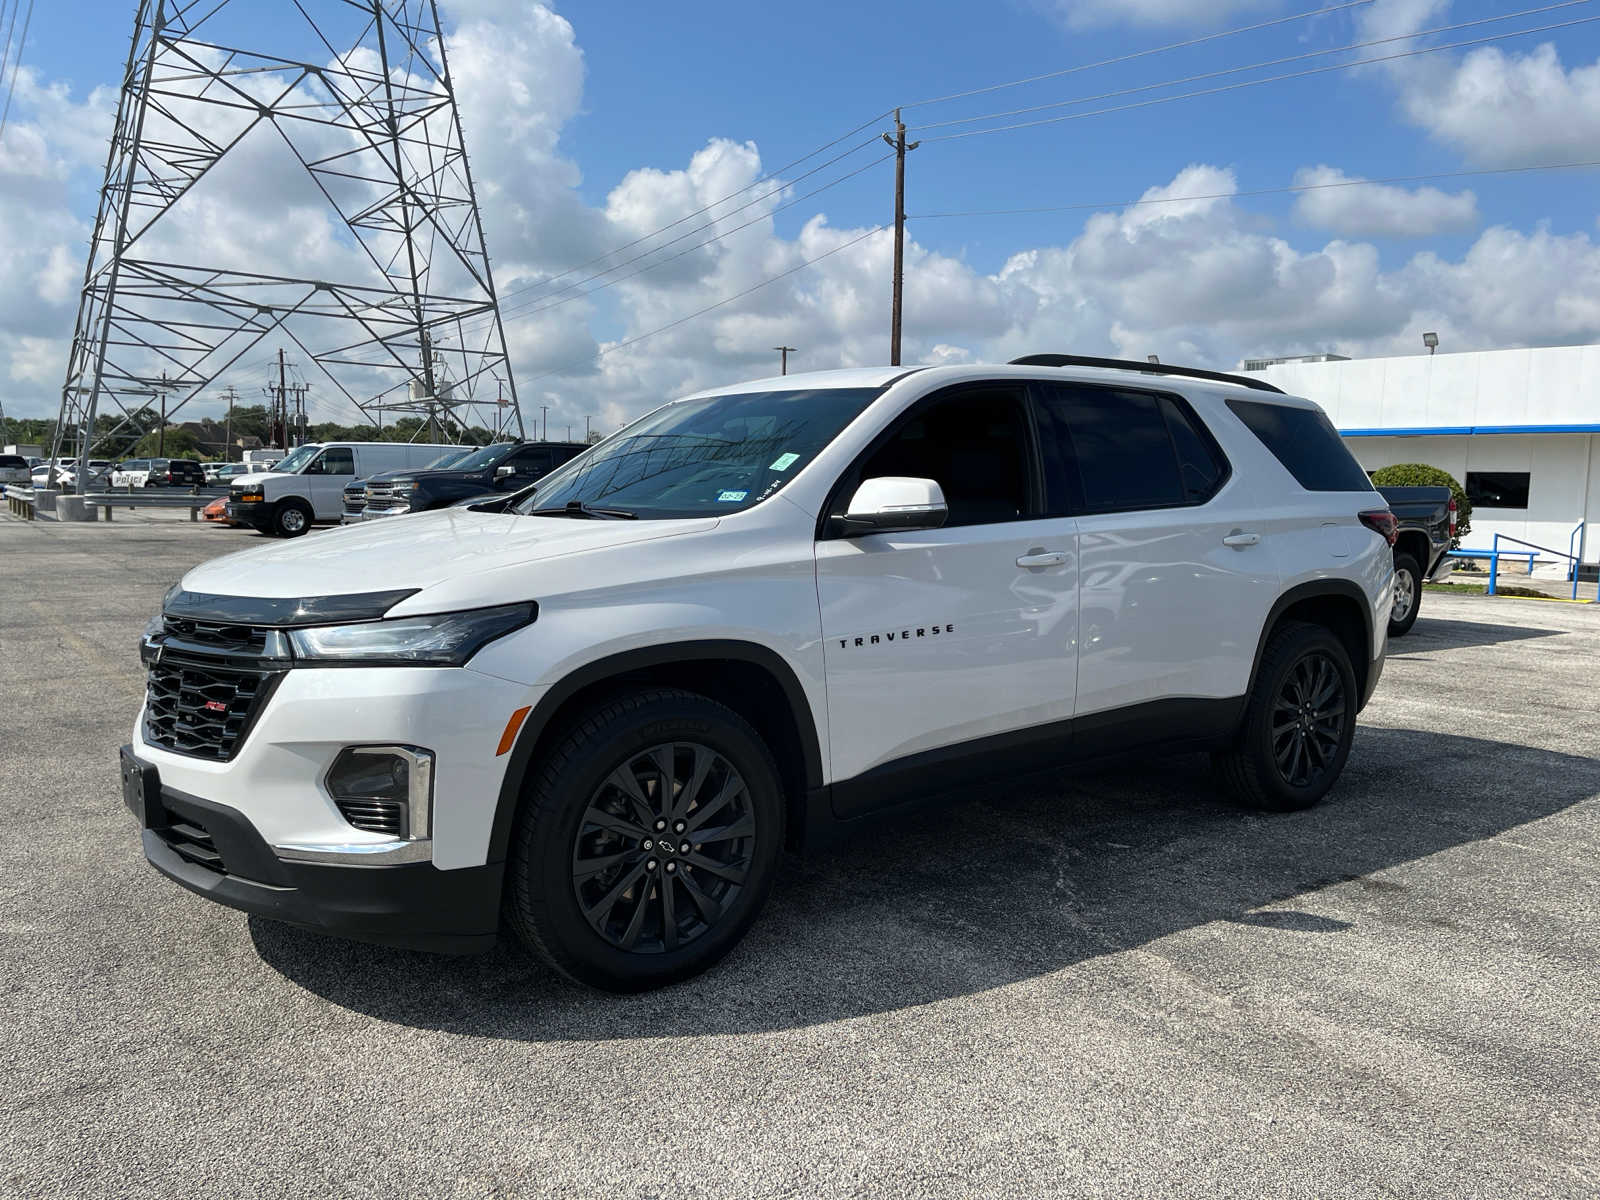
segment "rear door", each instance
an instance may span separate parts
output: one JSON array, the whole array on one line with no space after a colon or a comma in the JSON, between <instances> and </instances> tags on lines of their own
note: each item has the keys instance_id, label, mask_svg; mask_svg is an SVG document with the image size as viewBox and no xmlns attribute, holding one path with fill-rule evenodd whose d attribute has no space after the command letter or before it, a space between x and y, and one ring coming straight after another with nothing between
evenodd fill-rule
<instances>
[{"instance_id":1,"label":"rear door","mask_svg":"<svg viewBox=\"0 0 1600 1200\"><path fill-rule=\"evenodd\" d=\"M1236 698L1246 692L1259 634L1279 585L1249 488L1233 474L1223 451L1187 402L1177 394L1064 382L1037 384L1042 444L1054 486L1067 489L1079 520L1080 630L1076 709L1081 718L1158 700Z\"/></svg>"},{"instance_id":2,"label":"rear door","mask_svg":"<svg viewBox=\"0 0 1600 1200\"><path fill-rule=\"evenodd\" d=\"M1061 736L1073 710L1077 627L1076 521L1047 513L1024 385L1006 383L953 389L918 402L842 478L829 507L842 512L861 480L884 476L931 478L943 488L950 514L943 528L842 538L824 529L815 548L829 714L831 778L863 785L835 789L835 810L846 816L891 800L896 788L877 789L872 772L900 778L931 770L933 787L957 783L963 752L1005 745L1031 755Z\"/></svg>"},{"instance_id":3,"label":"rear door","mask_svg":"<svg viewBox=\"0 0 1600 1200\"><path fill-rule=\"evenodd\" d=\"M496 468L493 486L500 491L515 491L527 486L541 478L554 467L551 448L530 446L520 449L501 462ZM504 467L512 468L509 475L503 475L500 470Z\"/></svg>"}]
</instances>

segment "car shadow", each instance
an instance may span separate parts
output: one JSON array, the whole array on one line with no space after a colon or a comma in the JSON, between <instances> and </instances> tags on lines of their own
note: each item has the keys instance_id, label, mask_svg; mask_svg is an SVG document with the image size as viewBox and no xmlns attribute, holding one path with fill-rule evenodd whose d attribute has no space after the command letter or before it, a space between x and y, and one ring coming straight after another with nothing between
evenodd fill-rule
<instances>
[{"instance_id":1,"label":"car shadow","mask_svg":"<svg viewBox=\"0 0 1600 1200\"><path fill-rule=\"evenodd\" d=\"M1411 630L1400 638L1389 640L1390 657L1407 656L1417 653L1555 636L1562 634L1560 629L1493 624L1469 621L1429 618L1425 609Z\"/></svg>"},{"instance_id":2,"label":"car shadow","mask_svg":"<svg viewBox=\"0 0 1600 1200\"><path fill-rule=\"evenodd\" d=\"M1341 783L1326 803L1305 813L1266 815L1235 810L1218 796L1203 758L1188 756L1092 774L1066 770L996 787L966 802L927 808L895 829L881 828L837 849L787 861L763 917L727 961L694 980L640 996L609 996L564 981L505 940L493 952L474 958L446 958L349 943L253 917L250 930L261 957L290 980L337 1005L397 1024L495 1038L544 1041L707 1035L798 1027L886 1012L1003 986L1220 920L1321 937L1341 937L1351 925L1301 910L1257 911L1329 885L1353 881L1379 905L1405 887L1373 874L1552 815L1600 793L1600 761L1486 739L1363 726Z\"/></svg>"}]
</instances>

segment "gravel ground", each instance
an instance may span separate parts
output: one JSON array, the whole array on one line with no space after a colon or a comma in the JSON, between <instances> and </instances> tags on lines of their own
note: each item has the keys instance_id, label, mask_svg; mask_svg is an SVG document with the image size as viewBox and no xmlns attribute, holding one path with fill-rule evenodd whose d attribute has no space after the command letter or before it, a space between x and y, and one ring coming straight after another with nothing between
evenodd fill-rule
<instances>
[{"instance_id":1,"label":"gravel ground","mask_svg":"<svg viewBox=\"0 0 1600 1200\"><path fill-rule=\"evenodd\" d=\"M477 959L442 959L340 943L209 905L148 869L119 796L115 747L126 739L142 689L133 643L164 589L187 567L253 535L159 520L62 527L0 518L1 779L0 1194L22 1196L830 1197L835 1196L1594 1196L1600 1192L1600 886L1600 608L1428 594L1420 623L1393 653L1339 789L1318 811L1269 819L1221 803L1197 758L1012 783L824 855L787 864L770 908L741 949L709 976L646 997L612 998L562 984L508 945Z\"/></svg>"}]
</instances>

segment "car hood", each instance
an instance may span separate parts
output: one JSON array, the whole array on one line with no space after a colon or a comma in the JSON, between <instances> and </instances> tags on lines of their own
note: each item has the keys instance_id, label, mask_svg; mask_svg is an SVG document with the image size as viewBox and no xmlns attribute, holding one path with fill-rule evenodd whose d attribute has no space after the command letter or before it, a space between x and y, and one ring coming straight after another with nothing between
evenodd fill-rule
<instances>
[{"instance_id":1,"label":"car hood","mask_svg":"<svg viewBox=\"0 0 1600 1200\"><path fill-rule=\"evenodd\" d=\"M445 509L388 521L358 524L228 555L193 568L183 579L184 588L193 592L266 598L320 596L429 587L447 581L530 563L712 529L718 524L715 518L639 521L590 520L480 513L467 509ZM485 594L481 603L491 605L506 598ZM426 596L407 602L413 610Z\"/></svg>"},{"instance_id":2,"label":"car hood","mask_svg":"<svg viewBox=\"0 0 1600 1200\"><path fill-rule=\"evenodd\" d=\"M294 474L269 471L234 476L228 480L230 487L244 485L260 485L271 479L284 478L298 478Z\"/></svg>"}]
</instances>

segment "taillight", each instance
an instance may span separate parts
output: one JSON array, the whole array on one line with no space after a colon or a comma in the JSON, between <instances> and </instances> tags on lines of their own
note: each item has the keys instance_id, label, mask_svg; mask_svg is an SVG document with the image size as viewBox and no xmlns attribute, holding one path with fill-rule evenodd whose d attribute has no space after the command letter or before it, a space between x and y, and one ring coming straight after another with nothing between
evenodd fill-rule
<instances>
[{"instance_id":1,"label":"taillight","mask_svg":"<svg viewBox=\"0 0 1600 1200\"><path fill-rule=\"evenodd\" d=\"M1385 509L1363 511L1358 515L1362 524L1380 534L1391 547L1396 543L1398 531L1398 520L1391 511Z\"/></svg>"},{"instance_id":2,"label":"taillight","mask_svg":"<svg viewBox=\"0 0 1600 1200\"><path fill-rule=\"evenodd\" d=\"M1448 536L1454 539L1457 535L1458 513L1458 504L1453 494L1447 506L1448 516Z\"/></svg>"}]
</instances>

